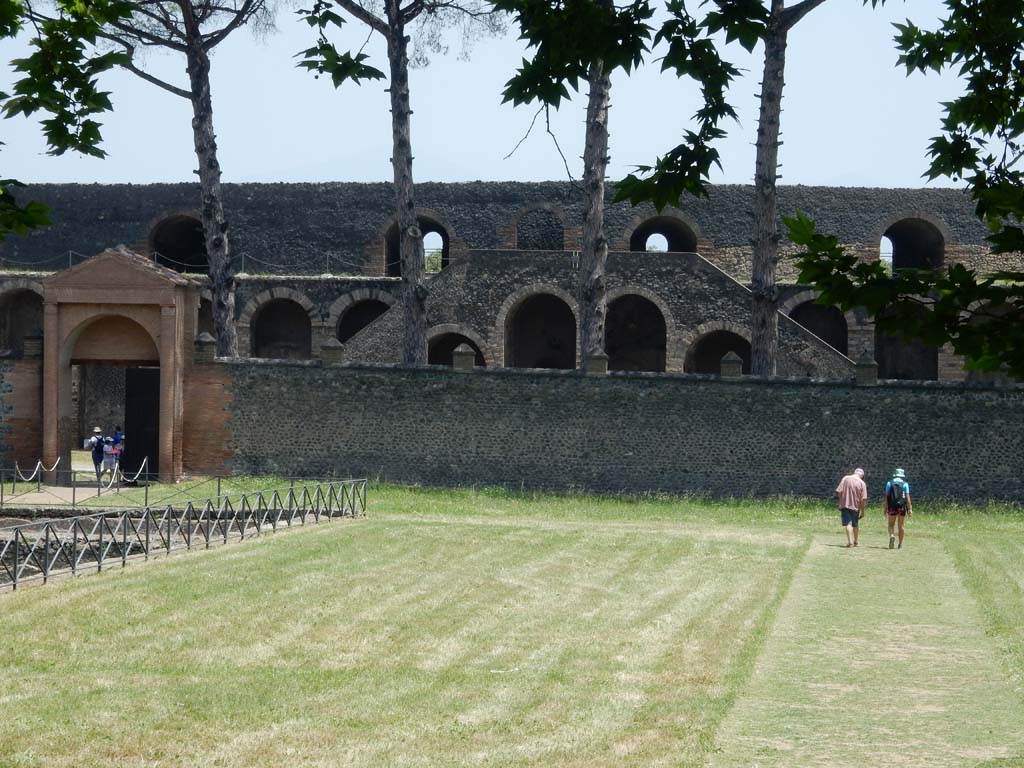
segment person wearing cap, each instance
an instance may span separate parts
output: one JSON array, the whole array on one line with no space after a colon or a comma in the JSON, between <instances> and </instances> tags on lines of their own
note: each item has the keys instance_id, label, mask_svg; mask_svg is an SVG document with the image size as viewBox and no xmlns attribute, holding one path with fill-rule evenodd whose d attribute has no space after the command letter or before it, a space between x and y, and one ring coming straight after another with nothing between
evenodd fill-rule
<instances>
[{"instance_id":1,"label":"person wearing cap","mask_svg":"<svg viewBox=\"0 0 1024 768\"><path fill-rule=\"evenodd\" d=\"M858 467L851 473L843 477L835 491L838 501L842 524L846 531L847 542L846 547L858 547L858 520L864 516L867 497L867 487L864 481L864 470Z\"/></svg>"},{"instance_id":2,"label":"person wearing cap","mask_svg":"<svg viewBox=\"0 0 1024 768\"><path fill-rule=\"evenodd\" d=\"M104 452L105 441L102 434L102 430L98 425L92 429L92 435L87 442L88 443L97 479L99 483L103 470Z\"/></svg>"},{"instance_id":3,"label":"person wearing cap","mask_svg":"<svg viewBox=\"0 0 1024 768\"><path fill-rule=\"evenodd\" d=\"M886 517L888 521L889 549L893 549L896 542L896 535L898 531L898 548L902 549L905 533L905 517L912 515L912 505L909 486L904 469L898 467L893 474L893 478L886 483L884 500Z\"/></svg>"}]
</instances>

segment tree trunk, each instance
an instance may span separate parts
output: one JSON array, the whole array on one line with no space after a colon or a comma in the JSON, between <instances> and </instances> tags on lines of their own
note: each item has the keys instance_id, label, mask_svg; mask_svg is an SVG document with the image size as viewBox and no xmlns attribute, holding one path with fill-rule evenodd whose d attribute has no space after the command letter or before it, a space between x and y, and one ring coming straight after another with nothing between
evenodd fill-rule
<instances>
[{"instance_id":1,"label":"tree trunk","mask_svg":"<svg viewBox=\"0 0 1024 768\"><path fill-rule=\"evenodd\" d=\"M209 58L201 43L199 26L191 10L191 3L182 6L185 30L188 39L187 70L190 82L193 111L192 123L201 194L201 213L212 291L212 310L216 339L216 353L220 356L238 356L237 337L234 321L235 305L235 275L227 232L228 224L225 217L221 192L221 172L217 156L217 148L213 124Z\"/></svg>"},{"instance_id":2,"label":"tree trunk","mask_svg":"<svg viewBox=\"0 0 1024 768\"><path fill-rule=\"evenodd\" d=\"M604 227L605 181L608 160L608 112L611 81L601 61L591 64L588 78L590 87L586 123L586 141L584 153L584 192L586 196L583 232L583 254L580 275L581 317L581 354L584 362L591 357L605 352L605 323L607 310L605 276L608 248Z\"/></svg>"},{"instance_id":3,"label":"tree trunk","mask_svg":"<svg viewBox=\"0 0 1024 768\"><path fill-rule=\"evenodd\" d=\"M400 244L401 292L404 320L403 362L410 364L423 364L427 358L425 305L427 292L424 282L423 238L418 225L414 200L411 141L410 98L408 76L408 43L398 0L385 0L388 20L388 55L390 67L390 93L392 117L393 145L392 159L396 200L397 224Z\"/></svg>"},{"instance_id":4,"label":"tree trunk","mask_svg":"<svg viewBox=\"0 0 1024 768\"><path fill-rule=\"evenodd\" d=\"M760 102L759 122L756 146L753 254L751 279L753 292L751 330L752 352L751 372L755 375L774 375L776 371L778 343L777 294L775 282L780 239L777 224L777 178L781 104L784 85L784 72L788 30L779 20L784 0L772 0L772 19L765 42L765 53Z\"/></svg>"}]
</instances>

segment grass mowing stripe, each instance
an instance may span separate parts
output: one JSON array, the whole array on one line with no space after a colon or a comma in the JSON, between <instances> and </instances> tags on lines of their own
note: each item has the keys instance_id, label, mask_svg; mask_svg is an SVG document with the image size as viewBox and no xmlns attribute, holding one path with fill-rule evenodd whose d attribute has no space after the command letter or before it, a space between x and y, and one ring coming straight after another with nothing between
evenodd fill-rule
<instances>
[{"instance_id":1,"label":"grass mowing stripe","mask_svg":"<svg viewBox=\"0 0 1024 768\"><path fill-rule=\"evenodd\" d=\"M723 725L713 766L857 766L862 765L919 767L975 765L985 759L1016 758L1024 744L1019 724L1024 717L1024 706L1011 690L974 604L940 542L919 535L904 551L888 551L880 537L864 537L859 551L837 548L833 537L818 539L798 573L750 684Z\"/></svg>"},{"instance_id":2,"label":"grass mowing stripe","mask_svg":"<svg viewBox=\"0 0 1024 768\"><path fill-rule=\"evenodd\" d=\"M7 606L19 615L19 647L33 647L37 655L11 654L12 638L0 638L0 655L12 659L13 685L7 693L19 705L6 723L11 740L0 746L0 764L61 766L122 765L276 765L297 760L305 765L642 765L686 763L706 722L697 716L722 695L733 659L728 650L759 612L795 549L786 544L757 545L754 538L672 531L670 525L560 524L535 514L508 525L388 519L386 514L352 524L315 529L106 576L59 585L56 590L13 595ZM66 628L60 641L46 632L58 615ZM73 658L60 654L69 639Z\"/></svg>"},{"instance_id":3,"label":"grass mowing stripe","mask_svg":"<svg viewBox=\"0 0 1024 768\"><path fill-rule=\"evenodd\" d=\"M999 645L1010 677L1020 698L1024 700L1024 575L1021 571L1021 565L1024 561L1024 543L1018 538L1007 538L1001 530L998 538L961 533L951 533L942 537L944 545L956 564L966 586L976 601L990 632Z\"/></svg>"}]
</instances>

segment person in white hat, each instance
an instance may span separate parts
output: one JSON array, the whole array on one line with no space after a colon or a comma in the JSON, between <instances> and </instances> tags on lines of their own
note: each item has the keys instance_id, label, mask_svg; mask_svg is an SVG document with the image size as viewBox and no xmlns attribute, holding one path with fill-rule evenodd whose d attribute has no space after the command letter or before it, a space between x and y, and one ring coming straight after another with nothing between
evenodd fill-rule
<instances>
[{"instance_id":1,"label":"person in white hat","mask_svg":"<svg viewBox=\"0 0 1024 768\"><path fill-rule=\"evenodd\" d=\"M92 436L89 438L88 443L97 479L99 483L103 470L104 452L104 440L101 427L97 426L92 429Z\"/></svg>"},{"instance_id":2,"label":"person in white hat","mask_svg":"<svg viewBox=\"0 0 1024 768\"><path fill-rule=\"evenodd\" d=\"M843 477L835 491L838 501L842 524L846 531L848 548L858 546L858 527L859 519L864 517L867 495L867 487L864 481L864 470L858 467L848 475Z\"/></svg>"}]
</instances>

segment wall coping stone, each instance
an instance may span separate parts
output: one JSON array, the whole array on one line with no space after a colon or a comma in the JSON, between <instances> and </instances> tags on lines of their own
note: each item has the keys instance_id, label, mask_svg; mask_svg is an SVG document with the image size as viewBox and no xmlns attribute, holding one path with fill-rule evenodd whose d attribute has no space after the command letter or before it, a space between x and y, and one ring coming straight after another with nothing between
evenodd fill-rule
<instances>
[{"instance_id":1,"label":"wall coping stone","mask_svg":"<svg viewBox=\"0 0 1024 768\"><path fill-rule=\"evenodd\" d=\"M746 375L739 379L722 379L718 374L703 374L668 372L610 371L603 377L588 376L578 369L526 369L485 366L473 368L473 373L477 375L512 377L573 378L594 381L624 379L641 381L694 383L717 382L724 386L800 386L846 388L857 388L854 376L841 379L798 376L760 376ZM879 381L877 389L924 389L957 392L996 391L1010 393L1024 392L1024 383L1001 384L986 382L944 381L917 381L884 379ZM449 365L415 365L400 363L345 362L330 367L340 372L346 369L386 371L390 370L414 373L454 373ZM215 363L240 366L245 365L299 367L322 367L321 360L290 360L216 357Z\"/></svg>"}]
</instances>

